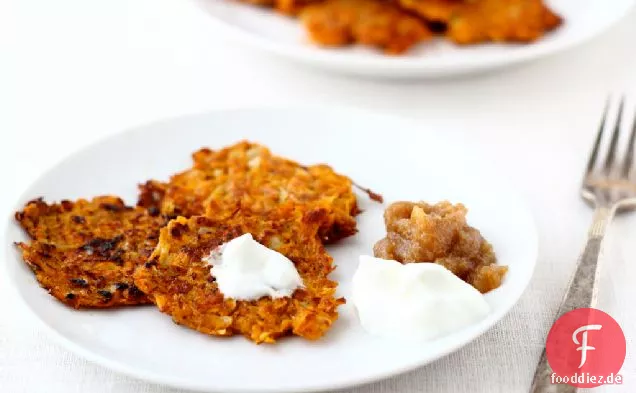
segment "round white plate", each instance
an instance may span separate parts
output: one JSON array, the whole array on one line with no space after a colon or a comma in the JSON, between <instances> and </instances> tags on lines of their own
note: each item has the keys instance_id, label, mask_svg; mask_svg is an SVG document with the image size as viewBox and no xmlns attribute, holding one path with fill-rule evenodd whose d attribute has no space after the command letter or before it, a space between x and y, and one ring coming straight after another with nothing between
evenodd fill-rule
<instances>
[{"instance_id":1,"label":"round white plate","mask_svg":"<svg viewBox=\"0 0 636 393\"><path fill-rule=\"evenodd\" d=\"M41 196L50 201L107 194L121 195L131 204L136 201L136 185L148 179L166 179L171 174L190 166L190 153L204 146L219 148L245 138L268 145L274 152L305 163L326 162L359 183L383 194L387 202L403 199L434 201L445 199L466 204L469 209L469 222L478 227L493 244L501 264L511 267L503 285L485 296L493 311L485 320L441 339L417 345L369 336L360 326L352 303L341 307L341 316L324 338L314 343L295 338L283 339L276 345L255 345L243 338L215 338L178 326L152 306L98 311L76 311L62 305L37 285L32 273L22 261L12 242L27 239L18 225L11 218L7 231L6 275L22 301L51 334L72 350L93 361L118 371L156 383L202 391L229 392L293 392L340 388L373 381L413 369L437 359L472 341L504 316L516 302L531 278L537 254L537 238L532 217L522 200L495 174L484 159L475 154L480 147L469 144L464 136L453 138L434 124L416 126L405 120L350 110L325 109L272 109L223 111L168 120L120 133L75 153L48 171L29 188L15 207L19 209L30 199ZM358 219L360 233L328 249L338 266L332 277L339 282L339 294L347 298L350 294L350 281L361 254L371 254L374 242L384 236L382 215L384 207L360 193L359 198L363 212Z\"/></svg>"},{"instance_id":2,"label":"round white plate","mask_svg":"<svg viewBox=\"0 0 636 393\"><path fill-rule=\"evenodd\" d=\"M616 22L629 11L636 0L545 0L551 7L565 18L565 24L539 41L528 45L497 45L493 44L464 47L458 47L441 39L420 45L403 56L387 56L376 50L359 47L339 49L324 49L311 44L298 20L277 14L272 11L240 3L236 0L195 0L229 36L252 45L287 58L334 71L360 75L391 78L438 77L472 73L508 66L535 59L567 49L599 34Z\"/></svg>"}]
</instances>

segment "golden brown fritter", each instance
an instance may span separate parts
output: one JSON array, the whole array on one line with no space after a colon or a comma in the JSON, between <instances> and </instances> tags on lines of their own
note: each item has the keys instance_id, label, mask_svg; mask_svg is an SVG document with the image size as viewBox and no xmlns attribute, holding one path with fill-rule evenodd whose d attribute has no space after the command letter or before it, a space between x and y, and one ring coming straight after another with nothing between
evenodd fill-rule
<instances>
[{"instance_id":1,"label":"golden brown fritter","mask_svg":"<svg viewBox=\"0 0 636 393\"><path fill-rule=\"evenodd\" d=\"M491 41L498 42L532 42L542 37L545 33L553 30L562 24L562 18L549 9L542 0L399 0L401 6L414 12L428 20L447 23L446 36L452 41L459 44L474 44Z\"/></svg>"},{"instance_id":2,"label":"golden brown fritter","mask_svg":"<svg viewBox=\"0 0 636 393\"><path fill-rule=\"evenodd\" d=\"M547 32L551 31L561 25L562 18L549 9L542 0L480 0L468 4L456 15L450 21L447 32L447 37L458 44L474 44L488 41L501 42L519 42L523 43L535 41L540 38Z\"/></svg>"},{"instance_id":3,"label":"golden brown fritter","mask_svg":"<svg viewBox=\"0 0 636 393\"><path fill-rule=\"evenodd\" d=\"M387 236L376 243L374 247L374 255L379 258L394 260L405 263L434 262L442 265L483 293L499 287L508 267L497 265L493 248L482 236L478 230L468 225L466 221L467 209L461 204L453 205L446 201L432 205L422 202L395 202L387 208L384 214Z\"/></svg>"},{"instance_id":4,"label":"golden brown fritter","mask_svg":"<svg viewBox=\"0 0 636 393\"><path fill-rule=\"evenodd\" d=\"M390 54L401 54L416 44L431 38L432 34L424 22L402 10L390 1L378 0L327 0L327 1L311 5L302 10L300 17L311 39L318 44L326 46L343 46L358 43L379 48Z\"/></svg>"},{"instance_id":5,"label":"golden brown fritter","mask_svg":"<svg viewBox=\"0 0 636 393\"><path fill-rule=\"evenodd\" d=\"M564 20L546 5L544 0L239 0L247 3L274 8L284 14L300 17L311 40L320 45L328 47L339 47L358 43L381 48L388 54L402 54L417 43L431 39L431 29L437 32L443 31L448 39L460 45L476 44L486 42L506 42L527 43L535 41L562 24Z\"/></svg>"},{"instance_id":6,"label":"golden brown fritter","mask_svg":"<svg viewBox=\"0 0 636 393\"><path fill-rule=\"evenodd\" d=\"M273 155L265 146L243 141L221 150L201 149L193 154L194 164L192 168L171 177L168 183L150 181L142 185L138 205L171 217L182 216L206 215L218 218L228 217L237 214L264 214L285 205L296 205L307 209L324 208L328 213L328 218L320 229L320 237L326 242L332 242L356 233L356 223L354 216L359 213L350 178L335 173L328 165L303 166L295 162Z\"/></svg>"},{"instance_id":7,"label":"golden brown fritter","mask_svg":"<svg viewBox=\"0 0 636 393\"><path fill-rule=\"evenodd\" d=\"M299 220L289 220L296 213L276 211L265 216L237 217L223 220L202 216L175 219L162 229L158 246L147 263L136 270L134 277L136 285L145 292L161 311L170 315L175 322L210 335L227 336L242 334L257 343L271 343L281 336L292 334L312 340L321 338L337 318L337 308L345 299L335 299L336 282L329 280L328 275L333 269L332 259L325 250L317 235L318 228L329 218L327 212L321 209L307 211ZM264 297L255 301L239 301L223 296L210 273L211 266L202 260L220 245L245 233L249 233L262 244L283 254L293 261L303 281L304 288L297 289L291 297L277 298Z\"/></svg>"},{"instance_id":8,"label":"golden brown fritter","mask_svg":"<svg viewBox=\"0 0 636 393\"><path fill-rule=\"evenodd\" d=\"M167 222L163 217L150 215L144 208L127 207L119 197L103 196L89 201L82 199L75 202L63 201L58 204L47 204L40 199L29 202L21 212L17 212L15 217L33 240L28 243L18 243L25 261L33 271L40 285L61 301L75 308L101 308L148 303L148 299L133 283L132 274L136 266L145 262L157 244L159 229Z\"/></svg>"}]
</instances>

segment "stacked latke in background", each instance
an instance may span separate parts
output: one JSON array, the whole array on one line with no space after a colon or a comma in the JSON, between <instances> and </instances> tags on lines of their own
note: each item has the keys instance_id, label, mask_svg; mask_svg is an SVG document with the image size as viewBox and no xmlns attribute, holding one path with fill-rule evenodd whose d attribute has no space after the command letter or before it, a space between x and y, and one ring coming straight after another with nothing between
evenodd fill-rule
<instances>
[{"instance_id":1,"label":"stacked latke in background","mask_svg":"<svg viewBox=\"0 0 636 393\"><path fill-rule=\"evenodd\" d=\"M418 43L430 40L437 34L457 44L464 45L494 42L530 43L535 41L562 24L562 18L550 9L543 0L241 0L247 3L273 8L285 14L299 17L312 41L322 46L339 47L358 43L378 48L389 54L402 54Z\"/></svg>"},{"instance_id":2,"label":"stacked latke in background","mask_svg":"<svg viewBox=\"0 0 636 393\"><path fill-rule=\"evenodd\" d=\"M175 175L166 183L152 180L142 185L137 207L126 206L119 197L107 196L49 205L40 199L29 202L15 217L31 238L30 242L17 244L41 286L60 301L75 308L104 308L153 302L177 322L208 334L221 335L243 334L255 342L272 342L280 336L294 334L310 339L319 339L337 318L337 307L345 301L335 297L336 283L326 277L333 269L332 260L323 247L323 242L333 242L356 233L355 215L359 213L351 180L336 173L326 165L305 166L274 155L264 146L247 142L242 142L218 151L203 149L193 154L193 168ZM247 232L252 233L257 241L281 253L293 261L303 280L304 288L296 291L291 298L238 301L223 298L201 257L215 247Z\"/></svg>"},{"instance_id":3,"label":"stacked latke in background","mask_svg":"<svg viewBox=\"0 0 636 393\"><path fill-rule=\"evenodd\" d=\"M401 54L417 43L431 39L433 35L426 23L419 18L401 9L397 3L379 0L326 0L306 7L302 12L300 17L312 41L324 46L344 46L356 43L381 48L386 54Z\"/></svg>"}]
</instances>

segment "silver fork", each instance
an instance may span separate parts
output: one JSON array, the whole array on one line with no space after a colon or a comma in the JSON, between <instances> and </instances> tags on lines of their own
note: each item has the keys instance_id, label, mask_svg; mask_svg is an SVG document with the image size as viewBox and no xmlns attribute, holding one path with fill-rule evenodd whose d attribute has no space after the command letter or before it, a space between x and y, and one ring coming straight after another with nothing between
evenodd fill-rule
<instances>
[{"instance_id":1,"label":"silver fork","mask_svg":"<svg viewBox=\"0 0 636 393\"><path fill-rule=\"evenodd\" d=\"M616 212L636 207L636 182L631 178L634 159L634 151L636 140L636 120L634 120L625 152L620 159L618 150L625 99L621 99L605 160L599 160L599 153L610 107L610 101L608 100L594 146L591 152L581 188L581 194L584 200L595 208L593 222L588 234L588 240L557 313L557 317L578 308L592 308L596 305L598 296L598 283L600 267L599 258L606 229ZM552 371L547 361L545 349L539 361L529 393L573 393L577 391L576 387L563 384L550 384L550 377Z\"/></svg>"}]
</instances>

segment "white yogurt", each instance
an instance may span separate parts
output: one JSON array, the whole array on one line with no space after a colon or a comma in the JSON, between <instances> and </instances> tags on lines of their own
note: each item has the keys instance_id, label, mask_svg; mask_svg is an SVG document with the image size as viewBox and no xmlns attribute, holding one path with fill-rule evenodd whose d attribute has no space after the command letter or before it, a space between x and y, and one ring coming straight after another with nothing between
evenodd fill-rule
<instances>
[{"instance_id":1,"label":"white yogurt","mask_svg":"<svg viewBox=\"0 0 636 393\"><path fill-rule=\"evenodd\" d=\"M352 300L356 307L362 325L369 333L380 336L424 340L431 340L461 329L482 320L491 310L481 293L442 266L434 263L415 263L403 264L390 260L385 260L368 256L361 256L358 268L353 278L353 293Z\"/></svg>"},{"instance_id":2,"label":"white yogurt","mask_svg":"<svg viewBox=\"0 0 636 393\"><path fill-rule=\"evenodd\" d=\"M226 298L232 298L238 300L255 300L265 296L276 298L291 296L296 289L303 286L302 280L292 261L280 253L266 247L254 240L251 234L247 233L228 242L213 251L203 260L212 265L210 273L215 278L219 289Z\"/></svg>"}]
</instances>

